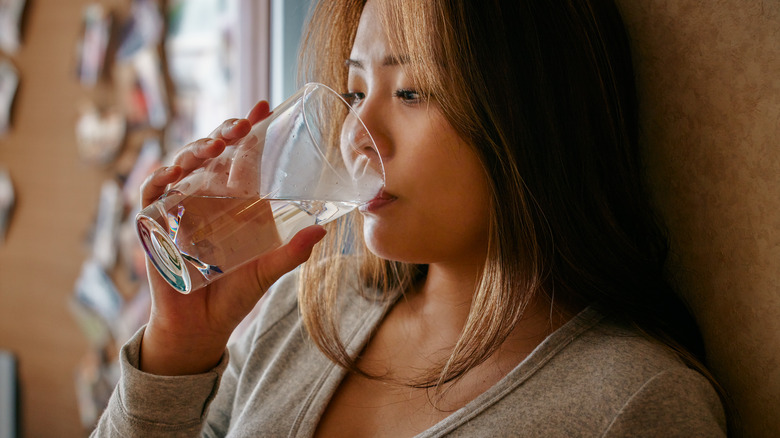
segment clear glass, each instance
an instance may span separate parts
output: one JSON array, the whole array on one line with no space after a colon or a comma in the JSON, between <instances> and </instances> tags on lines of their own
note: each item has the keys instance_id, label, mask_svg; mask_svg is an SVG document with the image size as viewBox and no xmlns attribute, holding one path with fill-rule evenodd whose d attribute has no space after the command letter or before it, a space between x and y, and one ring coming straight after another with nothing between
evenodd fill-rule
<instances>
[{"instance_id":1,"label":"clear glass","mask_svg":"<svg viewBox=\"0 0 780 438\"><path fill-rule=\"evenodd\" d=\"M339 94L322 84L309 83L272 111L269 117L255 124L248 135L167 189L164 195L141 211L136 218L138 235L149 259L162 276L179 292L188 293L198 289L288 241L303 228L332 221L374 198L384 186L384 172L375 143L359 116Z\"/></svg>"}]
</instances>

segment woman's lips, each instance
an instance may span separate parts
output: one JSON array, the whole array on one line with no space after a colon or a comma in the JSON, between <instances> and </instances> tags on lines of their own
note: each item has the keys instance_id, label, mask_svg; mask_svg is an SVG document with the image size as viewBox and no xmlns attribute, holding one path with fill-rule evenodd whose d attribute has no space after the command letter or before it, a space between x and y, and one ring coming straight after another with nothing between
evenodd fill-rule
<instances>
[{"instance_id":1,"label":"woman's lips","mask_svg":"<svg viewBox=\"0 0 780 438\"><path fill-rule=\"evenodd\" d=\"M359 211L366 213L370 213L375 211L396 200L396 197L388 193L383 190L381 190L374 198L366 203L359 206Z\"/></svg>"}]
</instances>

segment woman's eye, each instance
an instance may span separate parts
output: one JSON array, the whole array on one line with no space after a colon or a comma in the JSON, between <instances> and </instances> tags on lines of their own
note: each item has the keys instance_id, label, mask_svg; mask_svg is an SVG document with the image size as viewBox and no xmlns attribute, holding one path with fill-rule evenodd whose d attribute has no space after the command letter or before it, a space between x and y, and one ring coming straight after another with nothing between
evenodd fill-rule
<instances>
[{"instance_id":1,"label":"woman's eye","mask_svg":"<svg viewBox=\"0 0 780 438\"><path fill-rule=\"evenodd\" d=\"M400 89L394 92L394 97L400 98L402 100L406 103L416 103L420 102L423 98L421 94L414 90L408 89Z\"/></svg>"},{"instance_id":2,"label":"woman's eye","mask_svg":"<svg viewBox=\"0 0 780 438\"><path fill-rule=\"evenodd\" d=\"M340 95L347 101L347 103L351 106L352 106L358 103L363 99L365 98L365 93L359 92L347 92Z\"/></svg>"}]
</instances>

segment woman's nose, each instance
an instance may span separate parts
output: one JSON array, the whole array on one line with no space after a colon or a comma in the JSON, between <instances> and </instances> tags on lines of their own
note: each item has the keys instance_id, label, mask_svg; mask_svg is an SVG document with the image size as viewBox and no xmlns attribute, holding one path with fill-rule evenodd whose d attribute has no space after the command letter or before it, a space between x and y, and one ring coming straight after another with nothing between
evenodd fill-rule
<instances>
[{"instance_id":1,"label":"woman's nose","mask_svg":"<svg viewBox=\"0 0 780 438\"><path fill-rule=\"evenodd\" d=\"M391 143L387 128L388 117L385 113L386 107L384 106L380 95L376 93L368 93L354 108L364 129L364 133L369 136L373 143L373 151L384 163L391 159L392 153ZM367 142L367 146L372 142ZM369 150L365 152L371 153Z\"/></svg>"},{"instance_id":2,"label":"woman's nose","mask_svg":"<svg viewBox=\"0 0 780 438\"><path fill-rule=\"evenodd\" d=\"M342 154L354 178L364 174L368 169L372 169L374 174L379 175L384 175L383 158L368 128L363 122L356 112L349 114L342 125L341 142Z\"/></svg>"},{"instance_id":3,"label":"woman's nose","mask_svg":"<svg viewBox=\"0 0 780 438\"><path fill-rule=\"evenodd\" d=\"M385 164L391 159L392 151L391 144L386 127L387 120L383 112L383 106L381 100L369 94L354 105L350 129L354 132L354 145L359 149L358 153L362 154L372 162L372 166L379 172L383 172Z\"/></svg>"}]
</instances>

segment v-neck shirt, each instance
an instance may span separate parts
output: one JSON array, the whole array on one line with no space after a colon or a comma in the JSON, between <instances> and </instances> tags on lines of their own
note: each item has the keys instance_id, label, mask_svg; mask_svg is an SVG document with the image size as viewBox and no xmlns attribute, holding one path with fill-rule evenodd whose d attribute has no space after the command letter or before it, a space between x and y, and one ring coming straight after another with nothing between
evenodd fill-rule
<instances>
[{"instance_id":1,"label":"v-neck shirt","mask_svg":"<svg viewBox=\"0 0 780 438\"><path fill-rule=\"evenodd\" d=\"M594 306L585 309L545 339L534 351L495 385L417 437L516 436L520 437L725 436L725 416L716 391L705 377L684 365L669 349L614 321ZM297 275L293 272L279 280L267 294L250 330L227 350L220 363L210 372L192 376L162 377L138 371L138 356L143 328L120 350L121 378L94 434L98 436L310 437L347 372L318 351L302 324L297 301ZM391 302L364 298L348 280L339 299L340 333L350 355L362 350L390 307Z\"/></svg>"}]
</instances>

